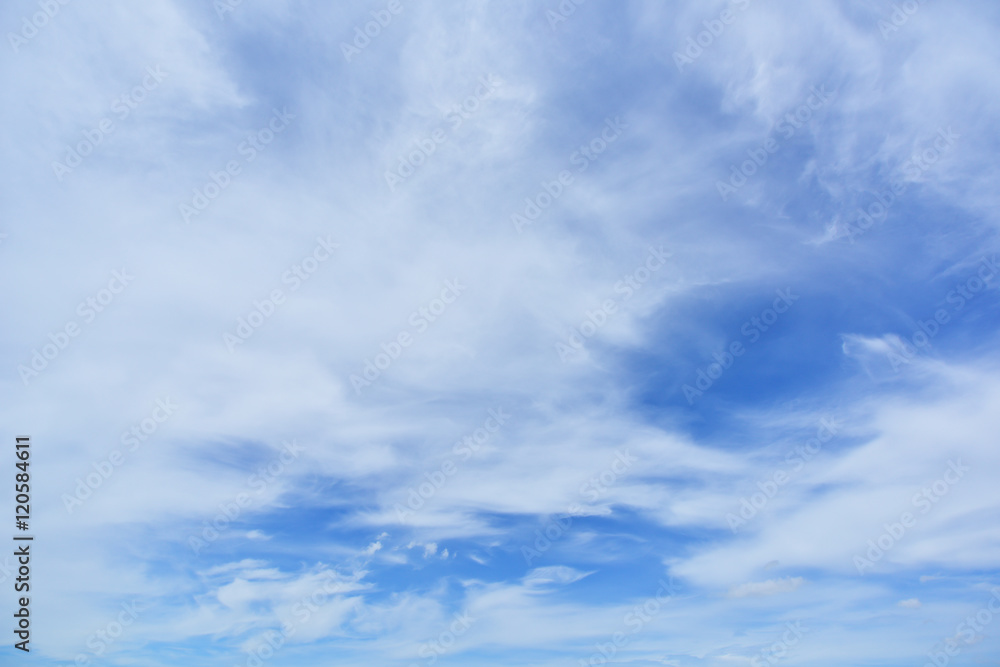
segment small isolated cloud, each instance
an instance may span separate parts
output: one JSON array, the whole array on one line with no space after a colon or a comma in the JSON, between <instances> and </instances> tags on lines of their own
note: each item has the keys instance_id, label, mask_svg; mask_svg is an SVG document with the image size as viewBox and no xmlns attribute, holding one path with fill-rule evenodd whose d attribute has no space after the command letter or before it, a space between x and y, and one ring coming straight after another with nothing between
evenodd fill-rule
<instances>
[{"instance_id":1,"label":"small isolated cloud","mask_svg":"<svg viewBox=\"0 0 1000 667\"><path fill-rule=\"evenodd\" d=\"M567 566L548 566L535 569L528 573L523 580L525 585L529 587L536 587L551 584L559 584L563 585L573 583L582 579L594 572L582 572Z\"/></svg>"},{"instance_id":2,"label":"small isolated cloud","mask_svg":"<svg viewBox=\"0 0 1000 667\"><path fill-rule=\"evenodd\" d=\"M272 538L261 531L256 529L246 532L246 539L257 540L268 540Z\"/></svg>"},{"instance_id":3,"label":"small isolated cloud","mask_svg":"<svg viewBox=\"0 0 1000 667\"><path fill-rule=\"evenodd\" d=\"M793 577L795 578L774 579L761 582L749 582L733 588L729 593L729 597L735 598L768 596L783 593L788 593L797 590L804 582L803 577Z\"/></svg>"},{"instance_id":4,"label":"small isolated cloud","mask_svg":"<svg viewBox=\"0 0 1000 667\"><path fill-rule=\"evenodd\" d=\"M437 552L437 543L429 543L424 546L424 557L427 558L433 555Z\"/></svg>"},{"instance_id":5,"label":"small isolated cloud","mask_svg":"<svg viewBox=\"0 0 1000 667\"><path fill-rule=\"evenodd\" d=\"M915 598L911 598L898 602L898 607L913 609L920 608L921 606L919 599Z\"/></svg>"},{"instance_id":6,"label":"small isolated cloud","mask_svg":"<svg viewBox=\"0 0 1000 667\"><path fill-rule=\"evenodd\" d=\"M375 539L375 541L368 545L362 552L364 555L371 556L383 548L382 540L388 537L388 532L381 532Z\"/></svg>"},{"instance_id":7,"label":"small isolated cloud","mask_svg":"<svg viewBox=\"0 0 1000 667\"><path fill-rule=\"evenodd\" d=\"M872 337L855 334L842 334L842 350L846 356L859 357L874 354L884 355L893 350L886 338Z\"/></svg>"},{"instance_id":8,"label":"small isolated cloud","mask_svg":"<svg viewBox=\"0 0 1000 667\"><path fill-rule=\"evenodd\" d=\"M212 576L226 573L238 570L248 570L257 569L267 565L267 561L255 559L244 559L240 561L228 563L216 566L199 573L203 576Z\"/></svg>"},{"instance_id":9,"label":"small isolated cloud","mask_svg":"<svg viewBox=\"0 0 1000 667\"><path fill-rule=\"evenodd\" d=\"M259 568L241 572L240 577L248 581L267 580L273 580L282 579L284 576L281 571L276 568Z\"/></svg>"}]
</instances>

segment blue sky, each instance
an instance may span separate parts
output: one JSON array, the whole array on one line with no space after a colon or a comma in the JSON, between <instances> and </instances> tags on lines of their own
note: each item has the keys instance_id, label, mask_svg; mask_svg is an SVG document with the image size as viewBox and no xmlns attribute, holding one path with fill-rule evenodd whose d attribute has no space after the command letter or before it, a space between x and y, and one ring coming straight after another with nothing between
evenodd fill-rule
<instances>
[{"instance_id":1,"label":"blue sky","mask_svg":"<svg viewBox=\"0 0 1000 667\"><path fill-rule=\"evenodd\" d=\"M1000 9L988 2L584 2L318 3L305 0L107 3L14 1L0 9L4 29L0 243L4 436L32 435L33 642L35 664L136 666L325 665L843 665L997 664L1000 607L999 452L997 173ZM29 661L7 641L0 652L5 665ZM0 572L12 601L10 558Z\"/></svg>"}]
</instances>

